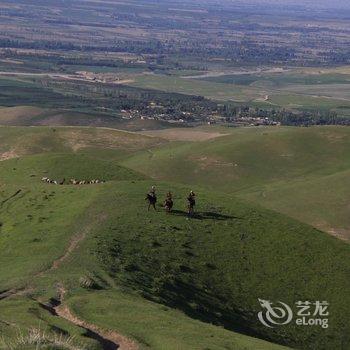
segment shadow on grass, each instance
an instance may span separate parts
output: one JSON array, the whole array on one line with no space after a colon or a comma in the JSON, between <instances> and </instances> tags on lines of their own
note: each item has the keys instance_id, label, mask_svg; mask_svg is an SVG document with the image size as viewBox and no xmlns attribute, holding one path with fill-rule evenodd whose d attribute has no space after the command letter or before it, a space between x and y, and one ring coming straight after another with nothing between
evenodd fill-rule
<instances>
[{"instance_id":1,"label":"shadow on grass","mask_svg":"<svg viewBox=\"0 0 350 350\"><path fill-rule=\"evenodd\" d=\"M192 219L205 220L211 219L212 220L223 220L240 219L239 217L228 215L226 215L214 212L207 212L209 211L203 212L196 212L191 215L188 214L188 212L180 210L171 210L170 214L178 216L182 216L187 217Z\"/></svg>"},{"instance_id":2,"label":"shadow on grass","mask_svg":"<svg viewBox=\"0 0 350 350\"><path fill-rule=\"evenodd\" d=\"M165 284L164 288L159 296L162 303L171 308L182 310L187 316L201 321L207 323L222 327L226 329L253 337L258 337L265 338L261 334L254 329L254 322L253 318L247 318L247 311L231 303L223 296L209 290L205 291L191 283L188 283L179 279L173 281ZM144 297L153 301L159 302L159 298L154 298L153 294L144 293Z\"/></svg>"},{"instance_id":3,"label":"shadow on grass","mask_svg":"<svg viewBox=\"0 0 350 350\"><path fill-rule=\"evenodd\" d=\"M98 333L91 329L82 325L75 324L84 330L84 336L95 340L100 344L103 350L117 350L119 349L119 345L104 337ZM61 305L61 301L55 298L51 298L48 305L43 303L39 302L39 306L47 311L52 315L58 317L59 315L56 310L55 308Z\"/></svg>"},{"instance_id":4,"label":"shadow on grass","mask_svg":"<svg viewBox=\"0 0 350 350\"><path fill-rule=\"evenodd\" d=\"M120 348L119 345L103 337L97 333L90 329L83 327L82 328L86 331L84 335L85 336L89 338L93 339L100 343L100 346L101 344L103 350L117 350Z\"/></svg>"}]
</instances>

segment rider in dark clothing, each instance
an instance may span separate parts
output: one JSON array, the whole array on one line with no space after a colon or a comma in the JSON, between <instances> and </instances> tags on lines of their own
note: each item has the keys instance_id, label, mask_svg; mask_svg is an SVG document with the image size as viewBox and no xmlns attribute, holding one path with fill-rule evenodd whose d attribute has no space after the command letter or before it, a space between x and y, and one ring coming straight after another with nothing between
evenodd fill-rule
<instances>
[{"instance_id":1,"label":"rider in dark clothing","mask_svg":"<svg viewBox=\"0 0 350 350\"><path fill-rule=\"evenodd\" d=\"M149 204L148 206L148 210L150 210L151 205L156 211L156 205L155 207L157 200L156 191L155 186L152 186L151 190L148 193L145 199L148 200Z\"/></svg>"},{"instance_id":2,"label":"rider in dark clothing","mask_svg":"<svg viewBox=\"0 0 350 350\"><path fill-rule=\"evenodd\" d=\"M188 204L188 214L191 215L194 213L194 207L196 203L195 198L196 195L195 194L193 191L190 191L188 198L187 196Z\"/></svg>"}]
</instances>

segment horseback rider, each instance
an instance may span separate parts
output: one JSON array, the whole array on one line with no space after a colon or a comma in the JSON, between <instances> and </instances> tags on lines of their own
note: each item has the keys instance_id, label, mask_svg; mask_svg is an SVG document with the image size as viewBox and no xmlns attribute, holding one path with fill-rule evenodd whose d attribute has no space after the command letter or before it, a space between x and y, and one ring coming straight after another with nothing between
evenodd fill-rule
<instances>
[{"instance_id":1,"label":"horseback rider","mask_svg":"<svg viewBox=\"0 0 350 350\"><path fill-rule=\"evenodd\" d=\"M173 204L172 193L169 191L166 196L166 198L164 202L164 206L167 212L170 212L172 210Z\"/></svg>"},{"instance_id":2,"label":"horseback rider","mask_svg":"<svg viewBox=\"0 0 350 350\"><path fill-rule=\"evenodd\" d=\"M148 207L148 211L149 211L151 206L156 210L156 206L155 206L157 201L156 190L155 186L152 186L145 199L146 201L147 199L149 203Z\"/></svg>"},{"instance_id":3,"label":"horseback rider","mask_svg":"<svg viewBox=\"0 0 350 350\"><path fill-rule=\"evenodd\" d=\"M194 211L194 207L196 203L195 200L195 196L196 196L194 192L191 190L187 198L188 202L188 215L193 215Z\"/></svg>"}]
</instances>

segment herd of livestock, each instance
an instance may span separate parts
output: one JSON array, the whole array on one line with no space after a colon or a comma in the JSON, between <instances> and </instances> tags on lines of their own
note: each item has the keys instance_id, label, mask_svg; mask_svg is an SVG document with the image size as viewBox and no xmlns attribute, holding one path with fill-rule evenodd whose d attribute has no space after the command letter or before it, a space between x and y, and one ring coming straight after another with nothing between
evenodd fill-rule
<instances>
[{"instance_id":1,"label":"herd of livestock","mask_svg":"<svg viewBox=\"0 0 350 350\"><path fill-rule=\"evenodd\" d=\"M98 179L88 180L81 180L71 179L67 182L66 183L66 179L64 179L60 181L51 179L47 177L43 177L41 180L44 182L51 184L58 185L70 184L71 185L77 185L96 184L100 184L106 182L103 180Z\"/></svg>"}]
</instances>

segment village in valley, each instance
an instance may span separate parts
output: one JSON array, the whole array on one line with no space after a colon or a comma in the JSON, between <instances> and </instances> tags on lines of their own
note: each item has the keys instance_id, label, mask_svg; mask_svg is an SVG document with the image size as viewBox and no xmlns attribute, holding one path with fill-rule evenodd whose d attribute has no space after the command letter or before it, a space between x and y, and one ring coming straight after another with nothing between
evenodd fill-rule
<instances>
[{"instance_id":1,"label":"village in valley","mask_svg":"<svg viewBox=\"0 0 350 350\"><path fill-rule=\"evenodd\" d=\"M136 109L128 110L123 109L120 111L123 119L129 120L133 119L165 121L172 124L181 124L184 126L196 126L205 124L210 125L214 125L216 124L230 126L256 126L271 125L275 126L280 125L282 123L274 121L267 117L260 117L254 116L257 111L253 108L238 108L236 114L231 117L224 116L218 111L209 112L205 111L199 114L188 112L173 113L165 110L167 109L161 105L154 102L150 102L146 110L140 111Z\"/></svg>"}]
</instances>

